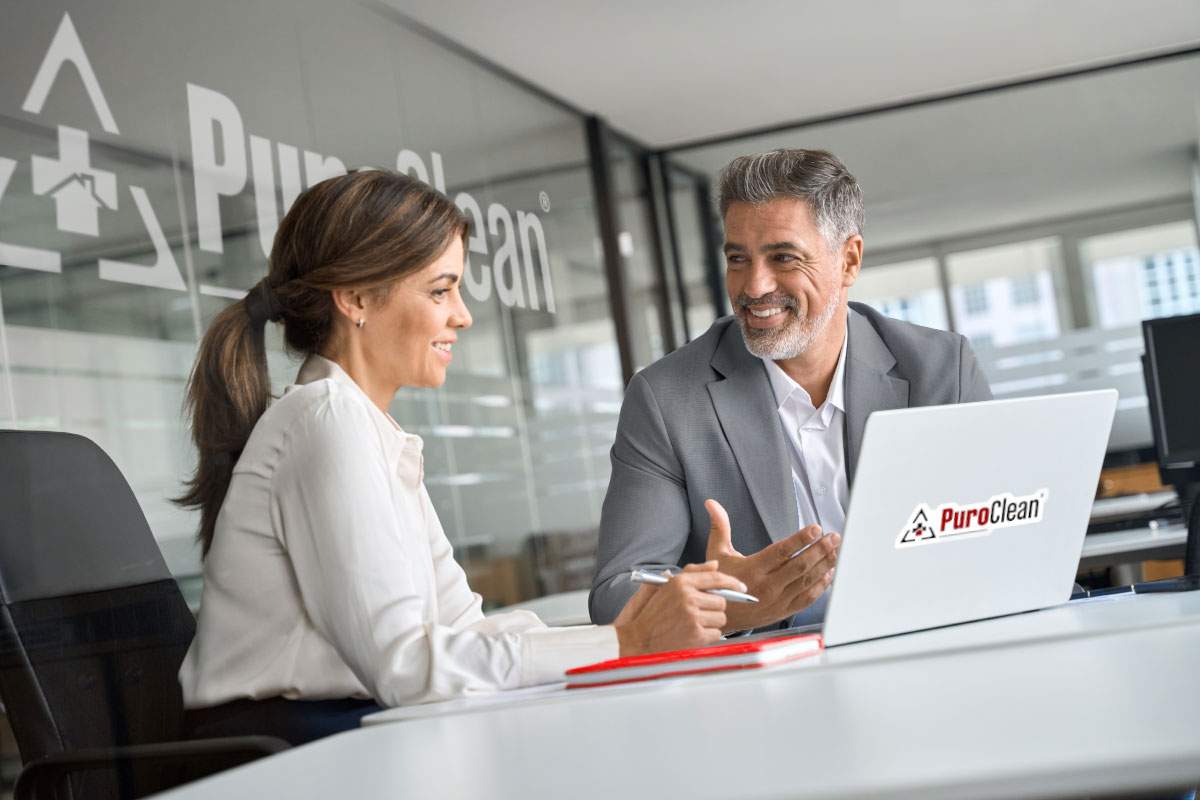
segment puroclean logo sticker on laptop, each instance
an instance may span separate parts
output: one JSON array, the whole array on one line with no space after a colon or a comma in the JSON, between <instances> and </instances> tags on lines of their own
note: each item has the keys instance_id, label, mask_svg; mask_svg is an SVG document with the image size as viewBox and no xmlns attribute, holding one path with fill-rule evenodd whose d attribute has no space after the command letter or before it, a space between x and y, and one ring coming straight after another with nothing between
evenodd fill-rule
<instances>
[{"instance_id":1,"label":"puroclean logo sticker on laptop","mask_svg":"<svg viewBox=\"0 0 1200 800\"><path fill-rule=\"evenodd\" d=\"M897 538L895 545L898 549L947 541L988 535L994 530L1038 523L1043 519L1048 489L1044 488L1029 495L1019 496L1008 493L993 496L987 502L962 505L952 502L939 505L935 511L925 502L917 506Z\"/></svg>"}]
</instances>

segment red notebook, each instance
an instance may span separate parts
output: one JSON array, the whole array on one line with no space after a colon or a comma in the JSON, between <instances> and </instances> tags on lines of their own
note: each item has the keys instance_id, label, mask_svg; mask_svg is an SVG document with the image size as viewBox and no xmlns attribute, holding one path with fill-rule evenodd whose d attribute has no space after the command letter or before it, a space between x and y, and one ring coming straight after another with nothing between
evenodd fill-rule
<instances>
[{"instance_id":1,"label":"red notebook","mask_svg":"<svg viewBox=\"0 0 1200 800\"><path fill-rule=\"evenodd\" d=\"M749 641L738 641L698 648L678 650L606 661L565 671L568 689L602 686L722 671L760 668L792 661L818 653L824 648L820 634L794 634Z\"/></svg>"}]
</instances>

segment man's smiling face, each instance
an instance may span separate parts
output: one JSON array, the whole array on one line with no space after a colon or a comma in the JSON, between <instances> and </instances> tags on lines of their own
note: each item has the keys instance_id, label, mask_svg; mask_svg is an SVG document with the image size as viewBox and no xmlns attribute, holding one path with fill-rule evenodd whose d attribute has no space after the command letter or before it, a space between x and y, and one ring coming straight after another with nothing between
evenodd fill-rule
<instances>
[{"instance_id":1,"label":"man's smiling face","mask_svg":"<svg viewBox=\"0 0 1200 800\"><path fill-rule=\"evenodd\" d=\"M725 213L726 288L749 351L758 357L782 360L802 355L828 331L830 322L846 304L846 291L857 276L858 262L851 252L862 239L855 234L839 247L830 247L817 224L809 204L802 199L783 197L759 204L733 202Z\"/></svg>"}]
</instances>

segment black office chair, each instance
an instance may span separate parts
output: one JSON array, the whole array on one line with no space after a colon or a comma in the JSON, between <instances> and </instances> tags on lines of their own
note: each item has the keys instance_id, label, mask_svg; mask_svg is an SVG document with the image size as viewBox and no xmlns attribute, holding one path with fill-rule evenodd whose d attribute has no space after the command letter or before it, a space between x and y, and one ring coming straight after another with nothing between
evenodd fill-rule
<instances>
[{"instance_id":1,"label":"black office chair","mask_svg":"<svg viewBox=\"0 0 1200 800\"><path fill-rule=\"evenodd\" d=\"M140 797L216 771L288 748L286 742L265 736L183 741L181 689L176 674L196 629L194 620L164 562L136 500L119 470L100 448L84 437L65 433L0 431L0 693L25 766L18 778L14 800Z\"/></svg>"}]
</instances>

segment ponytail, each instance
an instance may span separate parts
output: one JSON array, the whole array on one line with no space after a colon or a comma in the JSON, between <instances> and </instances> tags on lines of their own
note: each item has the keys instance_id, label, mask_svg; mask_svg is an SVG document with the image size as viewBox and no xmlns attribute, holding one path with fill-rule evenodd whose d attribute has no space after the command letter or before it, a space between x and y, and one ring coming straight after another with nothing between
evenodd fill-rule
<instances>
[{"instance_id":1,"label":"ponytail","mask_svg":"<svg viewBox=\"0 0 1200 800\"><path fill-rule=\"evenodd\" d=\"M449 198L426 184L403 174L381 170L367 170L329 178L307 189L295 200L276 231L266 276L243 300L228 307L215 318L201 342L187 390L186 409L192 420L192 438L200 454L195 472L186 485L186 493L174 502L201 510L199 538L205 556L212 544L217 517L230 483L234 466L254 427L272 400L263 339L266 321L283 321L283 339L290 354L303 356L324 351L333 333L335 312L331 292L339 288L389 291L396 281L423 268L443 252L453 237L466 243L468 220Z\"/></svg>"},{"instance_id":2,"label":"ponytail","mask_svg":"<svg viewBox=\"0 0 1200 800\"><path fill-rule=\"evenodd\" d=\"M230 482L234 466L255 424L265 411L271 399L264 341L264 328L267 321L282 316L265 279L241 301L226 308L216 317L203 337L187 389L186 410L192 421L191 434L199 455L194 475L187 483L187 492L175 501L186 507L198 508L202 514L198 537L205 556L211 546L217 516Z\"/></svg>"}]
</instances>

